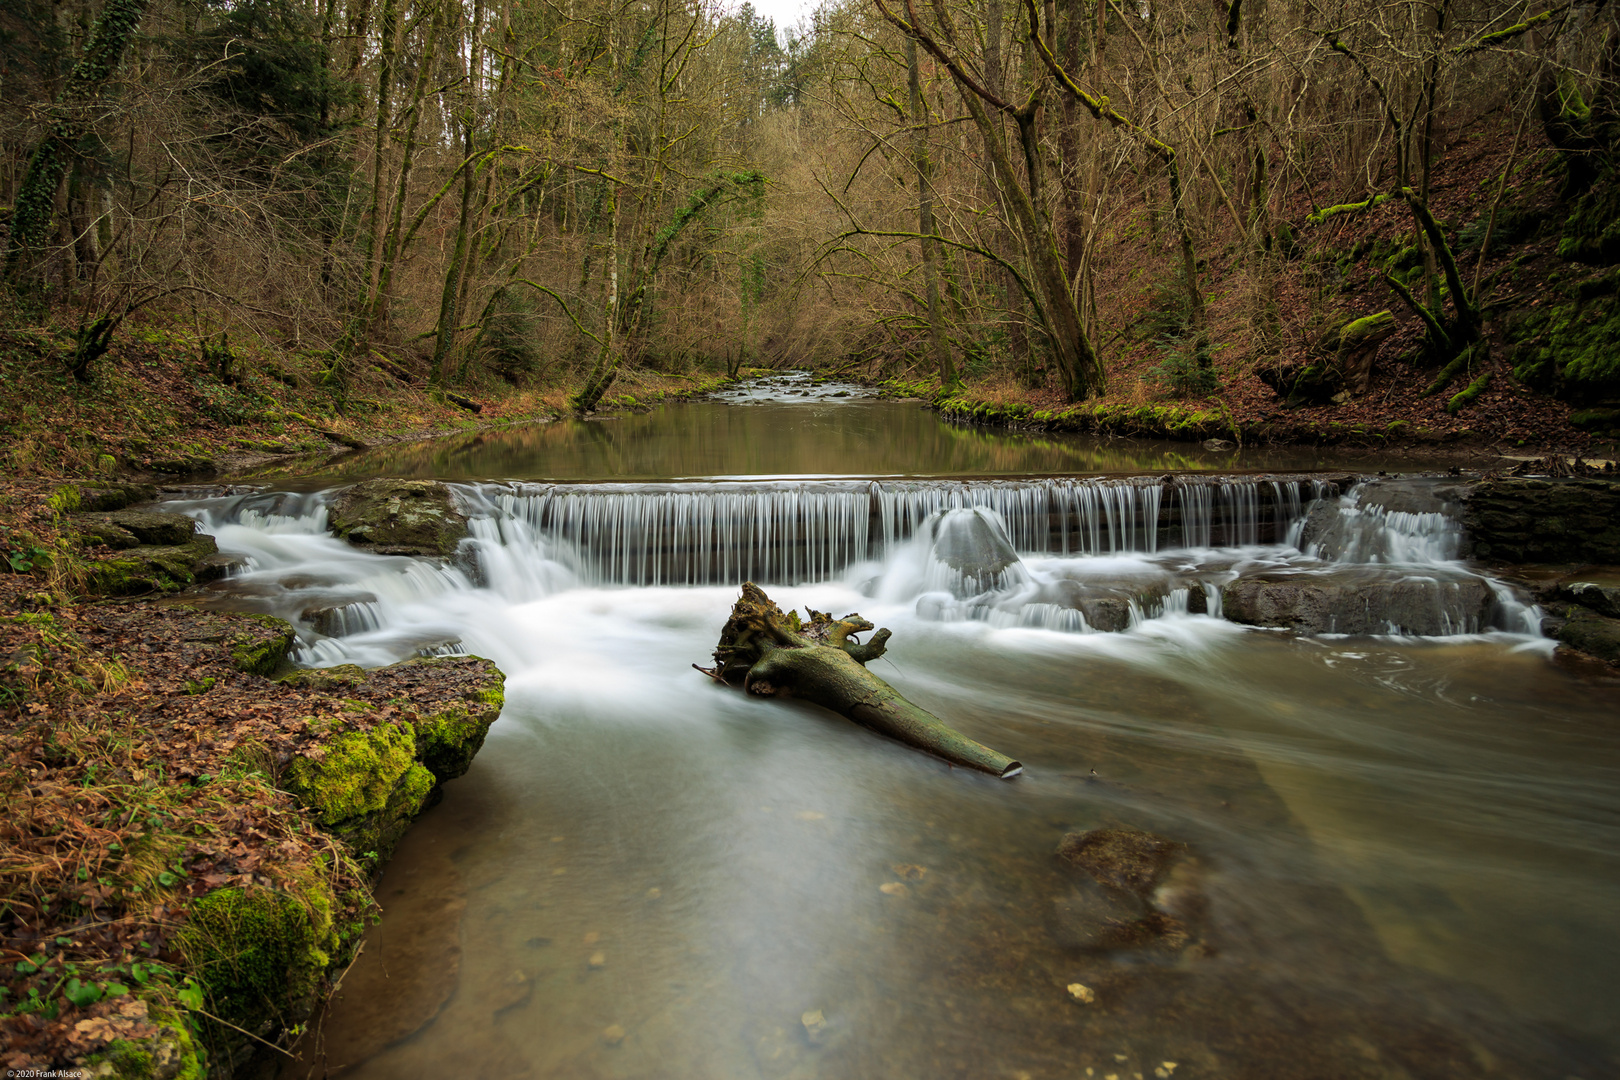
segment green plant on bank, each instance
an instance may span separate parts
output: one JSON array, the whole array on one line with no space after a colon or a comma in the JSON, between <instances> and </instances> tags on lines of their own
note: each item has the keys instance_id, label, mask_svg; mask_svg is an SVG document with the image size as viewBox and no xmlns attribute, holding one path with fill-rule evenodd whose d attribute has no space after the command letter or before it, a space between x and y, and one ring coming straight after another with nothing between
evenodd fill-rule
<instances>
[{"instance_id":1,"label":"green plant on bank","mask_svg":"<svg viewBox=\"0 0 1620 1080\"><path fill-rule=\"evenodd\" d=\"M1168 388L1172 394L1182 397L1201 397L1213 392L1220 386L1209 355L1212 350L1195 339L1165 335L1155 339L1154 346L1160 357L1159 362L1149 369L1149 374Z\"/></svg>"}]
</instances>

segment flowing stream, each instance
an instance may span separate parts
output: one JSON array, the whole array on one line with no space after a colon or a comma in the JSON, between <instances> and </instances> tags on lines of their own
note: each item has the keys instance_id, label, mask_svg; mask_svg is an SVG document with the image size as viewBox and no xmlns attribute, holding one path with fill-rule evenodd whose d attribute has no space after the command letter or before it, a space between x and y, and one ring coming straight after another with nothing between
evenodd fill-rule
<instances>
[{"instance_id":1,"label":"flowing stream","mask_svg":"<svg viewBox=\"0 0 1620 1080\"><path fill-rule=\"evenodd\" d=\"M492 658L507 674L507 705L474 766L408 834L378 889L385 916L291 1075L707 1078L1609 1076L1620 1074L1620 767L1613 693L1554 668L1534 610L1456 556L1457 525L1446 513L1388 510L1323 473L1152 476L972 470L953 452L870 470L853 447L842 472L820 459L796 479L773 458L757 477L716 450L710 477L604 469L595 480L503 444L448 471L474 534L451 564L361 553L327 535L319 477L180 504L246 566L213 590L220 601L281 613L301 626L301 663L379 665L419 653L463 651ZM860 614L895 633L875 672L953 726L1025 763L1012 783L952 768L807 705L747 698L700 675L743 579L760 582L781 605ZM1142 829L1189 845L1193 858L1155 901L1183 918L1188 939L1121 945L1117 900L1053 855L1064 834L1104 827ZM1222 589L1240 580L1336 582L1355 592L1395 587L1430 619L1421 637L1390 619L1357 636L1250 630L1222 618ZM811 439L848 412L879 428L884 404L776 392L702 409L767 408L783 440ZM638 419L680 438L678 406ZM988 456L1015 459L1029 447L984 436Z\"/></svg>"}]
</instances>

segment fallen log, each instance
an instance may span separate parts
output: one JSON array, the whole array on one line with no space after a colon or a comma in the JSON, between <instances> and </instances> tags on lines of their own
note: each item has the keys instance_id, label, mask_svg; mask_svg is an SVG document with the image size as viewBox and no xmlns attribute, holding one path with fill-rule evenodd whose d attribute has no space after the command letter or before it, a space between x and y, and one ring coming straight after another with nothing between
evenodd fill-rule
<instances>
[{"instance_id":1,"label":"fallen log","mask_svg":"<svg viewBox=\"0 0 1620 1080\"><path fill-rule=\"evenodd\" d=\"M868 643L862 645L853 636L875 628L856 613L835 621L829 614L808 609L809 621L802 620L796 611L784 613L756 584L745 583L720 636L713 669L692 665L719 681L756 695L799 698L830 709L859 724L948 761L1011 780L1022 772L1022 764L957 732L914 704L864 666L884 654L891 631L878 628Z\"/></svg>"}]
</instances>

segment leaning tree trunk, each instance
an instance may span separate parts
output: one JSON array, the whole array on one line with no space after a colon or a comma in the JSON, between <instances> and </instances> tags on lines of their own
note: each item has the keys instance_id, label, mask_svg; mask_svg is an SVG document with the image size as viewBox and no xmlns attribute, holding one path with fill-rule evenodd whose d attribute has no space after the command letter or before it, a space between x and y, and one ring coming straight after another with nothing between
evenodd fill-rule
<instances>
[{"instance_id":1,"label":"leaning tree trunk","mask_svg":"<svg viewBox=\"0 0 1620 1080\"><path fill-rule=\"evenodd\" d=\"M1010 779L1022 773L1022 764L964 736L908 700L864 666L883 654L890 632L879 628L866 645L851 640L853 634L874 629L872 624L853 613L839 620L810 609L807 623L796 612L784 613L756 584L746 583L719 640L713 669L697 668L718 680L757 695L801 698L834 711L857 723L954 763Z\"/></svg>"}]
</instances>

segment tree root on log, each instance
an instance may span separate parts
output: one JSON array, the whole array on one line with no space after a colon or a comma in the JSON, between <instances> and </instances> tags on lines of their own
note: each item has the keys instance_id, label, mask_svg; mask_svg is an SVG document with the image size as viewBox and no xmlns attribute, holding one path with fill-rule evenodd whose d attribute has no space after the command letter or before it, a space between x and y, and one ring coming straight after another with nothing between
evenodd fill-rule
<instances>
[{"instance_id":1,"label":"tree root on log","mask_svg":"<svg viewBox=\"0 0 1620 1080\"><path fill-rule=\"evenodd\" d=\"M856 613L835 621L829 614L808 609L809 621L801 620L797 612L784 613L756 584L746 582L719 639L714 668L693 667L719 681L757 695L799 698L828 708L859 724L948 761L1011 780L1022 772L1022 764L961 734L909 701L864 666L884 654L890 631L878 628L868 643L861 644L852 636L875 628Z\"/></svg>"}]
</instances>

